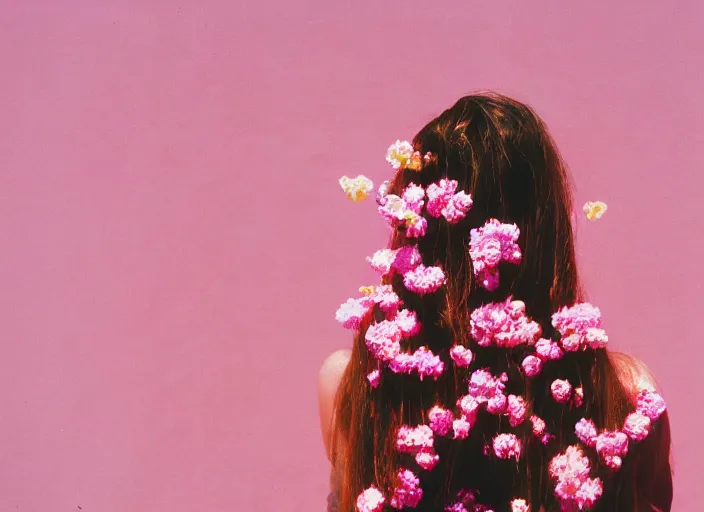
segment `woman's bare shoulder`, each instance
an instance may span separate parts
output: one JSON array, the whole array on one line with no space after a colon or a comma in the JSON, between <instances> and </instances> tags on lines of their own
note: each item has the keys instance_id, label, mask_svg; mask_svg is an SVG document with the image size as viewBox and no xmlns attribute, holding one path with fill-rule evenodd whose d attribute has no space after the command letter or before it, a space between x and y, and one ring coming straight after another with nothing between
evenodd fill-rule
<instances>
[{"instance_id":1,"label":"woman's bare shoulder","mask_svg":"<svg viewBox=\"0 0 704 512\"><path fill-rule=\"evenodd\" d=\"M642 361L624 353L618 352L610 352L609 356L621 383L624 387L635 395L642 390L648 390L657 391L658 387L657 383L652 373L646 364Z\"/></svg>"},{"instance_id":2,"label":"woman's bare shoulder","mask_svg":"<svg viewBox=\"0 0 704 512\"><path fill-rule=\"evenodd\" d=\"M329 457L331 457L331 434L334 417L335 401L336 394L351 356L351 350L347 349L342 349L334 352L328 356L320 368L318 380L318 397L320 421L320 426L324 444Z\"/></svg>"}]
</instances>

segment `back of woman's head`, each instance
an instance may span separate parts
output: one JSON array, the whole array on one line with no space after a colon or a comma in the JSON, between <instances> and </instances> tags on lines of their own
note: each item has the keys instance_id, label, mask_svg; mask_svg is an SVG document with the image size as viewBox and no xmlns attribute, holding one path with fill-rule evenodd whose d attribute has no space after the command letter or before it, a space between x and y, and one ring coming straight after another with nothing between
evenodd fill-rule
<instances>
[{"instance_id":1,"label":"back of woman's head","mask_svg":"<svg viewBox=\"0 0 704 512\"><path fill-rule=\"evenodd\" d=\"M352 356L336 400L336 460L340 489L340 511L375 511L387 507L434 511L511 510L511 501L522 498L535 512L595 506L619 492L630 470L627 459L622 461L624 434L619 431L631 405L615 374L604 347L606 340L597 309L581 303L582 297L575 261L570 188L564 165L543 122L529 107L503 96L493 94L466 96L423 128L410 144L396 143L386 157L398 171L378 196L379 211L393 228L390 247L370 257L370 264L382 273L382 286L365 290L365 295L344 305L337 317L356 332ZM618 478L613 468L622 465Z\"/></svg>"}]
</instances>

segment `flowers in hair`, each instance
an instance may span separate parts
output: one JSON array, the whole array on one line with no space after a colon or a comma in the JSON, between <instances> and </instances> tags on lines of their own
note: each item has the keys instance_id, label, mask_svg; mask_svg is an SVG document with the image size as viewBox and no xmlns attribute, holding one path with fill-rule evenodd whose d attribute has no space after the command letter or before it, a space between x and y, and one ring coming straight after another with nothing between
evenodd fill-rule
<instances>
[{"instance_id":1,"label":"flowers in hair","mask_svg":"<svg viewBox=\"0 0 704 512\"><path fill-rule=\"evenodd\" d=\"M517 460L520 456L522 448L521 442L516 435L509 433L501 433L494 437L493 442L493 449L496 456L502 459L514 458Z\"/></svg>"},{"instance_id":2,"label":"flowers in hair","mask_svg":"<svg viewBox=\"0 0 704 512\"><path fill-rule=\"evenodd\" d=\"M468 395L464 396L459 399L459 404L465 414L472 417L480 405L484 405L489 413L496 414L503 414L506 410L508 403L508 398L504 393L507 377L504 373L498 378L491 375L489 371L485 369L480 369L473 372L469 380L468 391Z\"/></svg>"},{"instance_id":3,"label":"flowers in hair","mask_svg":"<svg viewBox=\"0 0 704 512\"><path fill-rule=\"evenodd\" d=\"M393 491L393 494L390 500L390 504L393 508L402 509L406 507L415 508L422 498L423 492L420 486L420 480L411 470L403 469L398 472L396 479L396 485Z\"/></svg>"},{"instance_id":4,"label":"flowers in hair","mask_svg":"<svg viewBox=\"0 0 704 512\"><path fill-rule=\"evenodd\" d=\"M583 210L588 220L597 220L601 218L603 214L607 211L608 207L604 202L600 201L590 201L584 204Z\"/></svg>"},{"instance_id":5,"label":"flowers in hair","mask_svg":"<svg viewBox=\"0 0 704 512\"><path fill-rule=\"evenodd\" d=\"M592 507L603 493L603 486L600 478L589 478L591 468L589 460L578 446L570 446L562 453L555 456L549 464L549 472L552 478L556 480L555 495L561 500L564 510L576 509L580 510Z\"/></svg>"},{"instance_id":6,"label":"flowers in hair","mask_svg":"<svg viewBox=\"0 0 704 512\"><path fill-rule=\"evenodd\" d=\"M389 362L395 359L401 353L400 342L402 335L402 331L394 321L386 320L370 325L365 335L366 346L374 357L383 362Z\"/></svg>"},{"instance_id":7,"label":"flowers in hair","mask_svg":"<svg viewBox=\"0 0 704 512\"><path fill-rule=\"evenodd\" d=\"M494 345L505 348L512 348L525 344L534 344L536 339L540 336L541 330L539 324L528 319L525 314L525 304L521 301L513 301L510 296L505 302L490 303L479 307L472 312L470 322L471 335L482 348Z\"/></svg>"},{"instance_id":8,"label":"flowers in hair","mask_svg":"<svg viewBox=\"0 0 704 512\"><path fill-rule=\"evenodd\" d=\"M451 411L435 405L428 413L430 427L433 432L439 435L444 436L448 434L452 429L453 423L453 415Z\"/></svg>"},{"instance_id":9,"label":"flowers in hair","mask_svg":"<svg viewBox=\"0 0 704 512\"><path fill-rule=\"evenodd\" d=\"M554 399L559 403L563 403L567 402L570 398L572 393L572 387L569 381L565 380L557 379L552 382L551 387L551 392Z\"/></svg>"},{"instance_id":10,"label":"flowers in hair","mask_svg":"<svg viewBox=\"0 0 704 512\"><path fill-rule=\"evenodd\" d=\"M416 246L412 245L408 245L397 249L382 249L375 252L371 257L366 258L372 268L384 277L396 272L403 274L416 268L421 262L421 256Z\"/></svg>"},{"instance_id":11,"label":"flowers in hair","mask_svg":"<svg viewBox=\"0 0 704 512\"><path fill-rule=\"evenodd\" d=\"M378 387L380 379L380 372L377 368L377 370L374 370L367 375L367 379L372 387L373 388L374 388Z\"/></svg>"},{"instance_id":12,"label":"flowers in hair","mask_svg":"<svg viewBox=\"0 0 704 512\"><path fill-rule=\"evenodd\" d=\"M403 278L404 286L410 291L422 295L434 292L447 282L445 274L441 268L437 266L433 266L427 267L420 263L416 268L405 273Z\"/></svg>"},{"instance_id":13,"label":"flowers in hair","mask_svg":"<svg viewBox=\"0 0 704 512\"><path fill-rule=\"evenodd\" d=\"M463 415L459 418L454 420L452 425L453 431L454 439L464 439L468 437L469 432L471 428L471 425L467 417Z\"/></svg>"},{"instance_id":14,"label":"flowers in hair","mask_svg":"<svg viewBox=\"0 0 704 512\"><path fill-rule=\"evenodd\" d=\"M469 250L473 265L475 275L479 281L480 285L490 291L495 290L499 284L498 265L503 261L514 264L519 263L522 257L520 249L516 242L521 232L515 224L504 224L495 219L490 219L483 227L471 230Z\"/></svg>"},{"instance_id":15,"label":"flowers in hair","mask_svg":"<svg viewBox=\"0 0 704 512\"><path fill-rule=\"evenodd\" d=\"M508 395L508 403L507 414L509 418L509 422L512 427L516 427L524 422L527 412L527 406L525 400L521 397L514 395Z\"/></svg>"},{"instance_id":16,"label":"flowers in hair","mask_svg":"<svg viewBox=\"0 0 704 512\"><path fill-rule=\"evenodd\" d=\"M588 349L597 349L605 347L608 342L608 337L602 327L600 309L588 303L584 302L570 307L564 307L552 315L552 325L560 332L562 349L569 352Z\"/></svg>"},{"instance_id":17,"label":"flowers in hair","mask_svg":"<svg viewBox=\"0 0 704 512\"><path fill-rule=\"evenodd\" d=\"M456 366L461 367L467 367L471 364L473 357L471 350L461 345L454 345L450 351L450 355Z\"/></svg>"},{"instance_id":18,"label":"flowers in hair","mask_svg":"<svg viewBox=\"0 0 704 512\"><path fill-rule=\"evenodd\" d=\"M628 451L628 437L625 433L618 431L604 431L596 437L595 444L596 450L604 464L613 469L619 469L622 464L622 457L626 455Z\"/></svg>"},{"instance_id":19,"label":"flowers in hair","mask_svg":"<svg viewBox=\"0 0 704 512\"><path fill-rule=\"evenodd\" d=\"M511 501L511 512L530 512L530 507L524 499L515 499Z\"/></svg>"},{"instance_id":20,"label":"flowers in hair","mask_svg":"<svg viewBox=\"0 0 704 512\"><path fill-rule=\"evenodd\" d=\"M663 414L666 409L666 405L664 399L657 393L651 390L642 390L639 394L637 400L637 412L638 412L647 417L652 421L656 420Z\"/></svg>"},{"instance_id":21,"label":"flowers in hair","mask_svg":"<svg viewBox=\"0 0 704 512\"><path fill-rule=\"evenodd\" d=\"M463 191L455 192L459 183L455 180L450 180L443 178L438 183L434 183L428 186L427 191L428 200L427 209L429 215L436 218L443 216L450 224L454 224L465 217L467 212L471 209L473 202L471 196Z\"/></svg>"},{"instance_id":22,"label":"flowers in hair","mask_svg":"<svg viewBox=\"0 0 704 512\"><path fill-rule=\"evenodd\" d=\"M426 347L421 347L412 353L402 353L395 356L389 363L389 368L395 373L403 373L410 374L414 372L418 374L421 381L428 376L436 379L444 372L444 364L441 359Z\"/></svg>"},{"instance_id":23,"label":"flowers in hair","mask_svg":"<svg viewBox=\"0 0 704 512\"><path fill-rule=\"evenodd\" d=\"M376 488L372 486L361 493L356 500L356 507L358 512L382 512L385 501L383 494Z\"/></svg>"},{"instance_id":24,"label":"flowers in hair","mask_svg":"<svg viewBox=\"0 0 704 512\"><path fill-rule=\"evenodd\" d=\"M386 159L394 169L407 169L415 171L420 171L422 167L423 162L427 162L431 159L429 153L423 156L418 151L414 151L413 146L407 141L402 141L398 140L387 149Z\"/></svg>"},{"instance_id":25,"label":"flowers in hair","mask_svg":"<svg viewBox=\"0 0 704 512\"><path fill-rule=\"evenodd\" d=\"M361 324L363 318L370 310L374 303L374 301L366 296L362 298L356 299L351 298L341 305L337 311L335 316L337 321L341 323L344 328L358 330Z\"/></svg>"},{"instance_id":26,"label":"flowers in hair","mask_svg":"<svg viewBox=\"0 0 704 512\"><path fill-rule=\"evenodd\" d=\"M412 183L405 190L402 197L392 194L385 195L379 203L378 211L383 218L393 227L404 226L406 231L406 236L410 238L418 238L425 234L427 227L427 221L421 214L424 203L425 192L423 188Z\"/></svg>"},{"instance_id":27,"label":"flowers in hair","mask_svg":"<svg viewBox=\"0 0 704 512\"><path fill-rule=\"evenodd\" d=\"M635 412L628 415L624 422L622 430L631 440L638 442L646 438L650 432L651 422L648 417L639 412Z\"/></svg>"},{"instance_id":28,"label":"flowers in hair","mask_svg":"<svg viewBox=\"0 0 704 512\"><path fill-rule=\"evenodd\" d=\"M415 460L423 469L432 470L440 459L434 450L434 438L432 429L426 425L420 425L416 427L411 427L404 425L398 429L396 447L399 452L415 455Z\"/></svg>"},{"instance_id":29,"label":"flowers in hair","mask_svg":"<svg viewBox=\"0 0 704 512\"><path fill-rule=\"evenodd\" d=\"M359 202L366 199L373 189L373 184L370 179L363 175L360 175L354 178L351 178L344 176L339 179L339 184L349 199L355 202Z\"/></svg>"}]
</instances>

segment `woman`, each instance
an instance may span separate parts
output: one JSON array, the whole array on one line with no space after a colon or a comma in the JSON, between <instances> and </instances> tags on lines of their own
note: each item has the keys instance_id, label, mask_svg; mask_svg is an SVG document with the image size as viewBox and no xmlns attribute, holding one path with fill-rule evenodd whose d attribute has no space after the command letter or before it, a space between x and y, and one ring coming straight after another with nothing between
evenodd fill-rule
<instances>
[{"instance_id":1,"label":"woman","mask_svg":"<svg viewBox=\"0 0 704 512\"><path fill-rule=\"evenodd\" d=\"M565 167L544 123L529 107L504 96L490 94L465 96L422 129L411 144L397 142L386 157L396 170L393 179L379 188L379 213L393 228L390 246L368 259L382 275L382 286L361 288L362 297L348 301L338 310L338 320L356 332L352 349L331 354L320 372L319 393L322 434L332 465L330 509L343 512L412 509L419 511L670 511L672 498L669 425L664 405L644 364L609 351L598 309L585 302L575 263L572 202ZM370 185L362 176L346 187L354 200L364 198Z\"/></svg>"}]
</instances>

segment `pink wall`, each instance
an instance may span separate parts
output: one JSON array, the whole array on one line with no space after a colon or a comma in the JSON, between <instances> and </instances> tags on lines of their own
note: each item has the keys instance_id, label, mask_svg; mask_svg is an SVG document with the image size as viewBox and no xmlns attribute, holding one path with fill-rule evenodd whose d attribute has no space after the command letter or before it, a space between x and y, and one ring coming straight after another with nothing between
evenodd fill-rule
<instances>
[{"instance_id":1,"label":"pink wall","mask_svg":"<svg viewBox=\"0 0 704 512\"><path fill-rule=\"evenodd\" d=\"M333 320L335 307L371 276L362 259L385 241L385 230L370 206L346 203L335 181L339 175L363 172L378 180L390 174L382 157L391 140L410 137L426 120L467 91L492 87L530 102L546 118L575 174L578 202L602 198L611 208L600 224L580 225L580 256L593 300L602 307L614 345L645 358L660 379L671 406L677 465L676 511L699 509L700 453L692 442L704 423L684 384L702 359L699 297L704 279L701 199L704 138L703 3L698 0L674 2L589 2L578 9L573 2L554 1L537 11L521 0L503 4L448 1L442 10L427 2L280 1L278 6L254 1L165 2L126 0L119 2L3 0L0 9L0 387L0 510L93 512L222 510L306 512L323 509L327 467L317 433L315 378L324 355L349 341Z\"/></svg>"}]
</instances>

